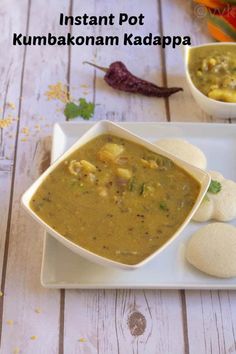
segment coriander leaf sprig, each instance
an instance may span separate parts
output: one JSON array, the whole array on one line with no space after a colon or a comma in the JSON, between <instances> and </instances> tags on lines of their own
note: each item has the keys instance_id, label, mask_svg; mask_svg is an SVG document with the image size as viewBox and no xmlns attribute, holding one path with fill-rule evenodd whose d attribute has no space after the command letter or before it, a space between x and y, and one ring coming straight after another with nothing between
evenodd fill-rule
<instances>
[{"instance_id":1,"label":"coriander leaf sprig","mask_svg":"<svg viewBox=\"0 0 236 354\"><path fill-rule=\"evenodd\" d=\"M91 102L87 102L85 98L79 98L78 100L74 101L71 95L69 90L68 85L58 82L59 83L48 85L48 89L45 93L46 98L47 96L48 101L54 100L59 101L64 104L65 104L64 110L64 114L68 120L75 119L73 118L79 117L84 118L82 119L88 120L93 116L95 108L95 104Z\"/></svg>"},{"instance_id":2,"label":"coriander leaf sprig","mask_svg":"<svg viewBox=\"0 0 236 354\"><path fill-rule=\"evenodd\" d=\"M219 182L215 180L211 180L211 182L207 192L214 194L216 194L220 192L222 187L220 182Z\"/></svg>"},{"instance_id":3,"label":"coriander leaf sprig","mask_svg":"<svg viewBox=\"0 0 236 354\"><path fill-rule=\"evenodd\" d=\"M79 104L77 104L73 102L68 102L65 107L64 112L65 115L68 120L71 120L79 116L86 120L88 120L93 116L95 107L95 104L91 102L87 102L86 99L82 98L79 99Z\"/></svg>"}]
</instances>

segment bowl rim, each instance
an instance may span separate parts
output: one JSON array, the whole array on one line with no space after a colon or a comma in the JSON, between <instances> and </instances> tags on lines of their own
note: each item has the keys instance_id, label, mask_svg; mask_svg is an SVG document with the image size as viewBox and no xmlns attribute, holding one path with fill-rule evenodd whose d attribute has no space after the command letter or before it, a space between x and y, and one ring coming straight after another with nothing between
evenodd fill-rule
<instances>
[{"instance_id":1,"label":"bowl rim","mask_svg":"<svg viewBox=\"0 0 236 354\"><path fill-rule=\"evenodd\" d=\"M21 203L25 210L54 237L66 247L71 246L70 249L80 255L84 256L93 261L105 265L112 265L121 269L137 269L149 262L154 257L164 250L171 242L173 242L188 224L197 208L200 204L209 186L211 178L207 171L198 168L182 160L160 148L156 145L143 138L138 135L131 132L127 129L119 126L118 124L105 120L101 120L91 126L82 136L78 138L74 144L70 147L45 170L24 193L21 198ZM137 140L136 143L144 146L152 151L159 150L155 153L159 153L171 159L174 163L178 165L188 173L200 183L201 187L199 194L196 199L193 206L184 220L179 227L164 244L139 262L134 264L129 264L116 261L98 254L89 250L70 240L55 230L35 213L31 208L29 203L38 188L49 174L62 162L76 150L98 136L108 133L110 127L129 135L129 137L125 137L125 139L132 141L132 139ZM206 178L204 191L201 192L203 185L200 180L193 176L193 171L201 172L205 180ZM77 147L81 140L95 130L95 135L87 139L88 140ZM96 134L99 128L103 130L102 132ZM112 131L110 133L116 136L120 136ZM54 126L54 130L57 126L57 122ZM76 252L75 249L79 250Z\"/></svg>"},{"instance_id":2,"label":"bowl rim","mask_svg":"<svg viewBox=\"0 0 236 354\"><path fill-rule=\"evenodd\" d=\"M226 102L215 100L203 94L200 89L197 88L193 82L191 77L190 75L188 63L189 63L189 54L192 49L197 48L212 46L225 46L223 45L230 46L236 46L236 42L211 42L213 43L208 43L191 46L189 45L184 47L184 54L185 70L186 76L188 81L191 86L201 97L202 98L223 107L236 107L236 103L232 102Z\"/></svg>"}]
</instances>

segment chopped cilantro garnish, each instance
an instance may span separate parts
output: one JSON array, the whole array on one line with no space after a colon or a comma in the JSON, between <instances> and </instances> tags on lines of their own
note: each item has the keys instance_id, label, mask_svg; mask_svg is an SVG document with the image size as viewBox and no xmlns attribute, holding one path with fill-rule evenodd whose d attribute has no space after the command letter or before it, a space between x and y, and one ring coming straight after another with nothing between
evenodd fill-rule
<instances>
[{"instance_id":1,"label":"chopped cilantro garnish","mask_svg":"<svg viewBox=\"0 0 236 354\"><path fill-rule=\"evenodd\" d=\"M88 120L93 116L95 107L95 104L91 102L87 102L84 98L80 98L79 100L79 104L77 104L73 102L68 102L65 107L64 112L65 115L68 120L70 120L80 116L81 117L86 120Z\"/></svg>"},{"instance_id":2,"label":"chopped cilantro garnish","mask_svg":"<svg viewBox=\"0 0 236 354\"><path fill-rule=\"evenodd\" d=\"M215 180L211 180L210 187L209 185L208 192L211 193L216 194L220 192L222 187L220 182L219 182Z\"/></svg>"},{"instance_id":3,"label":"chopped cilantro garnish","mask_svg":"<svg viewBox=\"0 0 236 354\"><path fill-rule=\"evenodd\" d=\"M168 211L169 210L165 201L161 201L159 204L160 209L164 211Z\"/></svg>"}]
</instances>

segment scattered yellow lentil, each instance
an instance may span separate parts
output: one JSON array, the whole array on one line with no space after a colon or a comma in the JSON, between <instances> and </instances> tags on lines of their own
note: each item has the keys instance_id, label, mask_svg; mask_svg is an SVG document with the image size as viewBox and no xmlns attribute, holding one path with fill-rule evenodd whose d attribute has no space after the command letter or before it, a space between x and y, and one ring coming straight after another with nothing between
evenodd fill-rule
<instances>
[{"instance_id":1,"label":"scattered yellow lentil","mask_svg":"<svg viewBox=\"0 0 236 354\"><path fill-rule=\"evenodd\" d=\"M35 308L35 313L40 314L42 312L40 308Z\"/></svg>"},{"instance_id":2,"label":"scattered yellow lentil","mask_svg":"<svg viewBox=\"0 0 236 354\"><path fill-rule=\"evenodd\" d=\"M3 292L1 290L0 292L0 297L4 296L3 295Z\"/></svg>"},{"instance_id":3,"label":"scattered yellow lentil","mask_svg":"<svg viewBox=\"0 0 236 354\"><path fill-rule=\"evenodd\" d=\"M48 100L58 100L64 103L71 101L70 93L69 92L67 86L63 84L60 82L56 83L58 84L50 85L48 87L48 91L45 92L45 96L46 95Z\"/></svg>"},{"instance_id":4,"label":"scattered yellow lentil","mask_svg":"<svg viewBox=\"0 0 236 354\"><path fill-rule=\"evenodd\" d=\"M80 338L78 341L83 343L87 341L86 340L85 338Z\"/></svg>"},{"instance_id":5,"label":"scattered yellow lentil","mask_svg":"<svg viewBox=\"0 0 236 354\"><path fill-rule=\"evenodd\" d=\"M60 112L60 113L64 111L65 110L61 108L57 108L56 111L56 112Z\"/></svg>"},{"instance_id":6,"label":"scattered yellow lentil","mask_svg":"<svg viewBox=\"0 0 236 354\"><path fill-rule=\"evenodd\" d=\"M14 347L13 354L19 354L20 352L20 348L16 347L15 349Z\"/></svg>"},{"instance_id":7,"label":"scattered yellow lentil","mask_svg":"<svg viewBox=\"0 0 236 354\"><path fill-rule=\"evenodd\" d=\"M8 116L7 118L3 119L0 120L0 128L3 128L1 129L9 127L12 123L13 120L12 117Z\"/></svg>"},{"instance_id":8,"label":"scattered yellow lentil","mask_svg":"<svg viewBox=\"0 0 236 354\"><path fill-rule=\"evenodd\" d=\"M21 142L27 142L29 140L27 138L23 138L22 137Z\"/></svg>"},{"instance_id":9,"label":"scattered yellow lentil","mask_svg":"<svg viewBox=\"0 0 236 354\"><path fill-rule=\"evenodd\" d=\"M12 102L7 102L7 104L6 104L8 108L13 109L13 111L16 107L14 103Z\"/></svg>"},{"instance_id":10,"label":"scattered yellow lentil","mask_svg":"<svg viewBox=\"0 0 236 354\"><path fill-rule=\"evenodd\" d=\"M15 323L14 322L13 320L7 320L6 323L11 326Z\"/></svg>"},{"instance_id":11,"label":"scattered yellow lentil","mask_svg":"<svg viewBox=\"0 0 236 354\"><path fill-rule=\"evenodd\" d=\"M34 335L29 338L32 340L36 340L38 337L35 335Z\"/></svg>"},{"instance_id":12,"label":"scattered yellow lentil","mask_svg":"<svg viewBox=\"0 0 236 354\"><path fill-rule=\"evenodd\" d=\"M29 135L29 128L27 127L23 127L25 128L22 128L21 132L26 135Z\"/></svg>"},{"instance_id":13,"label":"scattered yellow lentil","mask_svg":"<svg viewBox=\"0 0 236 354\"><path fill-rule=\"evenodd\" d=\"M85 84L81 84L80 86L81 88L85 88L85 89L89 88L89 86Z\"/></svg>"}]
</instances>

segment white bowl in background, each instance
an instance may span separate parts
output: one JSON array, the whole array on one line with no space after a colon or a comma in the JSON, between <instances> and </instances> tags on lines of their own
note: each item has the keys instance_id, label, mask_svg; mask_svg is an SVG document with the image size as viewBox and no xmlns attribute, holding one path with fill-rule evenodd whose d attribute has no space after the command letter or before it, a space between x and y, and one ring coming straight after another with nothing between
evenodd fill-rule
<instances>
[{"instance_id":1,"label":"white bowl in background","mask_svg":"<svg viewBox=\"0 0 236 354\"><path fill-rule=\"evenodd\" d=\"M153 144L128 131L128 130L120 127L116 124L106 121L100 121L93 126L70 148L47 169L32 185L23 195L21 200L23 206L30 215L38 222L53 236L65 246L76 253L94 262L104 265L109 265L128 270L139 268L145 264L162 251L172 242L176 239L176 238L187 225L200 204L210 184L210 177L208 173L189 164L164 151ZM199 195L189 214L180 227L167 242L153 253L137 264L131 265L118 262L104 257L90 251L72 242L56 231L41 219L30 207L30 201L37 189L45 179L56 167L76 150L91 140L100 135L106 133L114 135L131 141L139 144L154 152L167 157L190 174L197 180L198 180L201 186Z\"/></svg>"},{"instance_id":2,"label":"white bowl in background","mask_svg":"<svg viewBox=\"0 0 236 354\"><path fill-rule=\"evenodd\" d=\"M210 43L191 47L191 46L183 46L184 52L185 70L186 78L192 94L194 98L197 103L202 109L204 111L209 114L215 118L220 118L225 119L232 118L236 118L236 103L231 103L218 101L210 98L204 95L194 84L191 78L189 71L188 65L189 59L189 55L192 48L208 47L211 46L214 48L218 46L236 46L236 43L230 42L219 42L215 43Z\"/></svg>"}]
</instances>

